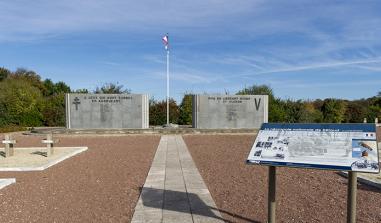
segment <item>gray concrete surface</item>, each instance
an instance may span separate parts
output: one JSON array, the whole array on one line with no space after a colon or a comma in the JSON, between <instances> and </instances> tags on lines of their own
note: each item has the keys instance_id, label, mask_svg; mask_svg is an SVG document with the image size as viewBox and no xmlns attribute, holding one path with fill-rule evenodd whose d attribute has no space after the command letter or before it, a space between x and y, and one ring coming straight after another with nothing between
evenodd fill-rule
<instances>
[{"instance_id":1,"label":"gray concrete surface","mask_svg":"<svg viewBox=\"0 0 381 223\"><path fill-rule=\"evenodd\" d=\"M132 223L162 222L165 223L194 223L224 222L210 194L189 153L184 141L180 135L164 135L161 139L145 183L142 189L141 194L136 206L132 221Z\"/></svg>"},{"instance_id":2,"label":"gray concrete surface","mask_svg":"<svg viewBox=\"0 0 381 223\"><path fill-rule=\"evenodd\" d=\"M15 155L7 158L0 156L0 171L41 171L46 169L65 160L83 152L89 148L87 147L55 147L55 154L47 157L46 147L20 147L15 149ZM0 147L0 153L3 153L4 149Z\"/></svg>"},{"instance_id":3,"label":"gray concrete surface","mask_svg":"<svg viewBox=\"0 0 381 223\"><path fill-rule=\"evenodd\" d=\"M193 121L193 128L206 129L243 128L250 128L259 129L264 122L268 122L268 95L193 95L193 115L192 113Z\"/></svg>"},{"instance_id":4,"label":"gray concrete surface","mask_svg":"<svg viewBox=\"0 0 381 223\"><path fill-rule=\"evenodd\" d=\"M52 133L55 135L66 135L85 134L89 135L94 134L100 135L117 134L121 135L130 134L257 134L259 129L205 129L183 128L182 127L176 128L165 128L153 127L148 129L76 129L56 128L52 129L46 128L37 129L32 132L23 132L24 135L40 135L42 136L48 133Z\"/></svg>"},{"instance_id":5,"label":"gray concrete surface","mask_svg":"<svg viewBox=\"0 0 381 223\"><path fill-rule=\"evenodd\" d=\"M72 128L76 129L96 129L135 128L140 129L148 128L149 124L149 100L148 95L144 94L66 94L66 127L70 129Z\"/></svg>"},{"instance_id":6,"label":"gray concrete surface","mask_svg":"<svg viewBox=\"0 0 381 223\"><path fill-rule=\"evenodd\" d=\"M14 178L7 178L3 179L0 179L0 189L1 189L14 183L16 183L16 179Z\"/></svg>"}]
</instances>

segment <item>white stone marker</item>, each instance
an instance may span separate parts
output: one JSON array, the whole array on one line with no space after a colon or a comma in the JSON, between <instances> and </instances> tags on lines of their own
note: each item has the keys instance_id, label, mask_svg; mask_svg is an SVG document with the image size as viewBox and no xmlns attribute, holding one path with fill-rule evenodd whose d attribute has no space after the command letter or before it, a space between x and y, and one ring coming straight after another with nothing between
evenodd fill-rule
<instances>
[{"instance_id":1,"label":"white stone marker","mask_svg":"<svg viewBox=\"0 0 381 223\"><path fill-rule=\"evenodd\" d=\"M5 157L15 156L14 155L14 145L16 142L16 141L11 139L13 138L9 135L7 134L6 133L5 138L2 142L4 145L5 143Z\"/></svg>"},{"instance_id":2,"label":"white stone marker","mask_svg":"<svg viewBox=\"0 0 381 223\"><path fill-rule=\"evenodd\" d=\"M53 138L52 133L48 134L47 133L47 138L46 140L42 140L42 144L43 143L47 145L47 157L48 157L54 154L54 142Z\"/></svg>"}]
</instances>

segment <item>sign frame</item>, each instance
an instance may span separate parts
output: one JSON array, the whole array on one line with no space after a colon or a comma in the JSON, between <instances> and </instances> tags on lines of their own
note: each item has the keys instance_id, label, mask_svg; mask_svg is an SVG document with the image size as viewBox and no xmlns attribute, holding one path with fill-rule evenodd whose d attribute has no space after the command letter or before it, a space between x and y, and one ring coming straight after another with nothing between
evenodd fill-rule
<instances>
[{"instance_id":1,"label":"sign frame","mask_svg":"<svg viewBox=\"0 0 381 223\"><path fill-rule=\"evenodd\" d=\"M342 171L348 171L370 173L379 173L380 171L378 147L376 130L377 130L375 123L348 123L344 124L318 123L296 123L263 123L253 145L246 161L247 164L258 165L273 166L299 168L314 169L320 169ZM291 150L288 143L291 143L289 139L284 147L285 152L279 152L278 157L262 158L263 151L267 153L269 145L272 150L273 148L269 142L261 142L268 134L270 139L274 138L270 135L274 135L278 131L285 135L293 137L299 137L304 134L308 134L316 140L321 135L325 136L327 140L330 139L330 134L342 141L342 143L351 143L352 151L348 151L349 147L347 144L345 148L347 157L344 157L341 161L344 163L336 164L332 164L323 163L325 161L312 162L308 162L308 159L314 160L309 156L306 161L302 162L296 158L291 158L287 160L287 154L291 154ZM357 163L353 168L354 163L352 161L357 158L352 158L354 155L359 156L359 154L355 152L353 147L356 142L360 143L364 141L372 144L370 162L364 161L366 164L359 163L360 168L357 167ZM324 145L324 140L319 139L320 149L324 149L326 154L328 149L333 145ZM334 135L344 135L344 134L349 135L344 139ZM366 160L366 159L361 156L358 160ZM365 137L365 134L373 134L369 136ZM295 139L293 147L295 152ZM363 132L364 137L359 137ZM284 138L279 137L280 139L285 140ZM334 145L335 142L329 142ZM305 145L301 144L299 148ZM293 136L294 132L297 136ZM367 152L365 156L369 156ZM299 159L303 159L302 155ZM349 163L343 164L348 161Z\"/></svg>"}]
</instances>

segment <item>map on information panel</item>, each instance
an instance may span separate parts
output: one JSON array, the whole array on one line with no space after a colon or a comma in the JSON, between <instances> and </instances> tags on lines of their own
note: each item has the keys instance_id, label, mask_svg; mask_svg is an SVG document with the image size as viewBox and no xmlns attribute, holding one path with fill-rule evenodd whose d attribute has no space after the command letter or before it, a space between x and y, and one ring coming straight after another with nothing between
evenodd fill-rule
<instances>
[{"instance_id":1,"label":"map on information panel","mask_svg":"<svg viewBox=\"0 0 381 223\"><path fill-rule=\"evenodd\" d=\"M309 168L315 168L362 172L379 173L379 163L375 124L286 124L264 123L259 132L253 146L247 159L247 163L252 164Z\"/></svg>"}]
</instances>

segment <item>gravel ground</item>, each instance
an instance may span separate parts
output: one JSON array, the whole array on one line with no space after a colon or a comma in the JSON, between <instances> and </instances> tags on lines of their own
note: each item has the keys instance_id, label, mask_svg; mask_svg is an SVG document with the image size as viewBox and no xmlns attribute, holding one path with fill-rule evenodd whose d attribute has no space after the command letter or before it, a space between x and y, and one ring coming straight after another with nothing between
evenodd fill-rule
<instances>
[{"instance_id":1,"label":"gravel ground","mask_svg":"<svg viewBox=\"0 0 381 223\"><path fill-rule=\"evenodd\" d=\"M89 146L88 150L76 156L62 162L44 171L34 172L0 172L0 178L16 178L17 183L0 190L0 222L130 222L139 194L139 189L144 183L160 138L159 136L144 136L134 135L132 136L85 136L61 137L58 146ZM17 146L37 146L42 145L40 141L42 137L14 135L18 142Z\"/></svg>"},{"instance_id":2,"label":"gravel ground","mask_svg":"<svg viewBox=\"0 0 381 223\"><path fill-rule=\"evenodd\" d=\"M224 218L231 222L266 222L267 216L267 180L268 168L263 166L246 165L245 161L256 136L251 135L186 135L184 139L197 166ZM346 222L347 179L340 176L334 171L299 169L282 167L277 169L277 221L282 222ZM357 218L358 222L381 222L381 191L364 185L358 185Z\"/></svg>"}]
</instances>

